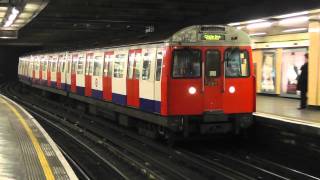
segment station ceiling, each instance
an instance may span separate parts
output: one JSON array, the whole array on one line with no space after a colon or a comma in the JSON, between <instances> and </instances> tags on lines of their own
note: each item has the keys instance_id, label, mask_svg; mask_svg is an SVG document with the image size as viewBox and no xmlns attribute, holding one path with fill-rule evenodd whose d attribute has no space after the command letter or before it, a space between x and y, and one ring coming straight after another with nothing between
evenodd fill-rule
<instances>
[{"instance_id":1,"label":"station ceiling","mask_svg":"<svg viewBox=\"0 0 320 180\"><path fill-rule=\"evenodd\" d=\"M51 0L46 8L34 19L19 31L19 38L14 40L4 39L0 39L0 45L18 45L43 46L47 48L75 47L82 46L98 46L120 42L140 40L156 37L164 37L168 34L177 30L185 26L197 24L221 24L252 19L257 19L263 17L300 11L311 9L320 8L320 0L207 0L107 0ZM147 28L154 28L154 32L146 33Z\"/></svg>"}]
</instances>

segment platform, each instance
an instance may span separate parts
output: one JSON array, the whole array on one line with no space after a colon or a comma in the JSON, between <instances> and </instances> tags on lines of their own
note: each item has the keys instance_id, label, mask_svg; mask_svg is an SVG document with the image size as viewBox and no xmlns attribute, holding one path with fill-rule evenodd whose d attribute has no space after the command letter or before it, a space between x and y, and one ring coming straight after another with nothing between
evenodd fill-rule
<instances>
[{"instance_id":1,"label":"platform","mask_svg":"<svg viewBox=\"0 0 320 180\"><path fill-rule=\"evenodd\" d=\"M261 95L257 95L257 98L256 111L255 115L289 122L298 124L302 124L311 126L316 127L320 127L320 110L310 109L306 109L300 110L296 109L299 107L300 100L298 99L294 99L279 97L267 96Z\"/></svg>"},{"instance_id":2,"label":"platform","mask_svg":"<svg viewBox=\"0 0 320 180\"><path fill-rule=\"evenodd\" d=\"M57 146L37 121L27 112L17 104L4 96L0 95L0 174L0 179L45 179L49 180L58 179L77 179L76 175L60 151Z\"/></svg>"}]
</instances>

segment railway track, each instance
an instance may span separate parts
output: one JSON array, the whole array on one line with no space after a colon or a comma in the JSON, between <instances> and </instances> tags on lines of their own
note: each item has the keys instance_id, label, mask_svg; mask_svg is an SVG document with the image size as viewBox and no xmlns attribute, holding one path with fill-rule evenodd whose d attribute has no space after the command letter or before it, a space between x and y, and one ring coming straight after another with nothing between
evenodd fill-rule
<instances>
[{"instance_id":1,"label":"railway track","mask_svg":"<svg viewBox=\"0 0 320 180\"><path fill-rule=\"evenodd\" d=\"M44 114L48 120L45 123L53 127L60 123L61 132L68 131L70 139L80 138L83 146L89 144L96 145L95 149L100 149L96 153L100 155L106 152L113 155L117 160L125 162L131 166L130 170L134 169L136 174L139 172L141 177L155 179L250 179L319 179L316 177L286 166L265 159L257 156L244 156L238 153L230 154L217 151L211 148L207 148L205 146L199 146L202 150L194 150L182 147L170 148L162 144L139 135L137 133L121 127L102 118L97 117L82 113L78 110L67 107L55 102L44 99L37 95L27 96L23 97L16 92L17 86L7 86L4 88L2 85L1 89L5 89L17 100L31 102L28 106L35 108L34 113L39 113L40 119L45 119ZM106 164L110 167L114 167L113 171L119 171L120 175L124 170L118 170L116 160ZM127 175L121 178L126 179ZM74 142L80 144L75 139ZM131 180L133 176L129 176Z\"/></svg>"}]
</instances>

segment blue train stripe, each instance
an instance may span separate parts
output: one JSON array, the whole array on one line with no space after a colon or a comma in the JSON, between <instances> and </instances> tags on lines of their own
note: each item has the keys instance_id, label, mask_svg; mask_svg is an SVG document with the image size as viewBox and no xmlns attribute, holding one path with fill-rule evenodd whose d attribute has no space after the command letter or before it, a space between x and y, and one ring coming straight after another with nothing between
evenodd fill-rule
<instances>
[{"instance_id":1,"label":"blue train stripe","mask_svg":"<svg viewBox=\"0 0 320 180\"><path fill-rule=\"evenodd\" d=\"M97 99L102 99L103 97L103 92L99 90L96 90L92 89L92 97L93 97Z\"/></svg>"},{"instance_id":2,"label":"blue train stripe","mask_svg":"<svg viewBox=\"0 0 320 180\"><path fill-rule=\"evenodd\" d=\"M77 86L76 89L76 93L79 95L84 96L85 94L85 88L83 87Z\"/></svg>"},{"instance_id":3,"label":"blue train stripe","mask_svg":"<svg viewBox=\"0 0 320 180\"><path fill-rule=\"evenodd\" d=\"M142 98L140 98L140 109L148 112L155 112L160 113L161 103L161 102L153 100L146 99Z\"/></svg>"},{"instance_id":4,"label":"blue train stripe","mask_svg":"<svg viewBox=\"0 0 320 180\"><path fill-rule=\"evenodd\" d=\"M127 97L128 96L119 94L113 93L112 94L112 102L117 103L115 104L126 105L127 103Z\"/></svg>"}]
</instances>

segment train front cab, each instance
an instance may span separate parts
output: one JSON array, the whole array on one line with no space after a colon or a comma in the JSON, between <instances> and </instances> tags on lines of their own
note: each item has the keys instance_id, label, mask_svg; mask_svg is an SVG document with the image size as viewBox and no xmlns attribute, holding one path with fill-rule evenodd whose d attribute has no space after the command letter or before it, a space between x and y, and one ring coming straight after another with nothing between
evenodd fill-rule
<instances>
[{"instance_id":1,"label":"train front cab","mask_svg":"<svg viewBox=\"0 0 320 180\"><path fill-rule=\"evenodd\" d=\"M168 92L168 114L172 116L176 115L180 116L184 131L191 132L196 131L202 134L237 132L243 128L248 128L252 122L252 113L255 109L255 103L254 81L251 57L251 50L250 46L233 47L227 46L209 46L205 47L201 46L181 47L173 46L170 51L172 55L171 60L171 77L168 84L169 89Z\"/></svg>"}]
</instances>

